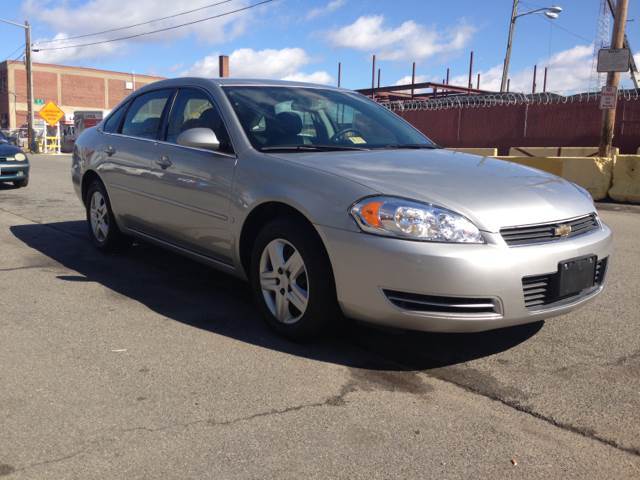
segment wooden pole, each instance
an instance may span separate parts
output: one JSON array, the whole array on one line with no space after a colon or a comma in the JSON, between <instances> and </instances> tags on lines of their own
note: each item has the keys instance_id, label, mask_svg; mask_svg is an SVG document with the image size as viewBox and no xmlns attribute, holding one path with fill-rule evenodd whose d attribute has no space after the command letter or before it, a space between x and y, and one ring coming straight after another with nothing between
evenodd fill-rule
<instances>
[{"instance_id":1,"label":"wooden pole","mask_svg":"<svg viewBox=\"0 0 640 480\"><path fill-rule=\"evenodd\" d=\"M546 93L547 89L547 81L548 67L545 67L544 72L543 89L543 93Z\"/></svg>"},{"instance_id":2,"label":"wooden pole","mask_svg":"<svg viewBox=\"0 0 640 480\"><path fill-rule=\"evenodd\" d=\"M468 87L469 88L471 89L473 86L472 78L473 72L473 61L474 53L475 52L471 51L470 56L469 68Z\"/></svg>"},{"instance_id":3,"label":"wooden pole","mask_svg":"<svg viewBox=\"0 0 640 480\"><path fill-rule=\"evenodd\" d=\"M372 81L371 86L372 94L372 98L375 98L375 86L376 66L376 57L375 53L372 57Z\"/></svg>"},{"instance_id":4,"label":"wooden pole","mask_svg":"<svg viewBox=\"0 0 640 480\"><path fill-rule=\"evenodd\" d=\"M616 104L613 108L603 110L601 138L599 149L599 156L604 157L611 157L611 152L615 126ZM625 31L628 9L628 0L617 0L614 27L612 35L611 48L620 49L624 46ZM613 87L617 90L620 79L620 72L609 72L607 76L607 87Z\"/></svg>"},{"instance_id":5,"label":"wooden pole","mask_svg":"<svg viewBox=\"0 0 640 480\"><path fill-rule=\"evenodd\" d=\"M339 62L338 65L338 79L337 86L340 87L341 85L341 72L342 74L341 62Z\"/></svg>"}]
</instances>

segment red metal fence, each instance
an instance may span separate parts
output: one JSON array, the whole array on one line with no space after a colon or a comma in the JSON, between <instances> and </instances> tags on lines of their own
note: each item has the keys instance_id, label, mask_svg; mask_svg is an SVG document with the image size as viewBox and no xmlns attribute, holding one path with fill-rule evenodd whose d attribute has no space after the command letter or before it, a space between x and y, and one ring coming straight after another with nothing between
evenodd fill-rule
<instances>
[{"instance_id":1,"label":"red metal fence","mask_svg":"<svg viewBox=\"0 0 640 480\"><path fill-rule=\"evenodd\" d=\"M590 147L599 145L602 113L597 97L584 101L542 104L532 103L519 103L512 105L466 106L437 109L424 109L419 107L404 109L395 105L392 109L410 122L441 146L448 147L497 147L500 155L507 155L510 147L553 146L581 146ZM621 153L635 154L640 145L640 98L620 98L618 102L614 145L620 148Z\"/></svg>"}]
</instances>

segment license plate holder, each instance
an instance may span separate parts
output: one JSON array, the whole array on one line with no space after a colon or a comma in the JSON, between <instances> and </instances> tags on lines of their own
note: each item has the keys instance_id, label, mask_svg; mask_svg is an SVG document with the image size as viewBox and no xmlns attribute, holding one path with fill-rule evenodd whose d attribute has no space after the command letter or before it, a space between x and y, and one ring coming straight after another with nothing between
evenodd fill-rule
<instances>
[{"instance_id":1,"label":"license plate holder","mask_svg":"<svg viewBox=\"0 0 640 480\"><path fill-rule=\"evenodd\" d=\"M597 256L587 256L561 262L559 263L558 286L558 295L560 298L578 294L584 290L594 286L595 282L595 272L597 260Z\"/></svg>"}]
</instances>

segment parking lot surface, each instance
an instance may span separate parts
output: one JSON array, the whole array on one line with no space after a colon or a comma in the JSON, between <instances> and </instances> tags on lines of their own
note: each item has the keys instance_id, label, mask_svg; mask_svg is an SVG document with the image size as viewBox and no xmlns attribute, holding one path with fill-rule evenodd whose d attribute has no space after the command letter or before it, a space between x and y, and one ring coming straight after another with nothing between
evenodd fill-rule
<instances>
[{"instance_id":1,"label":"parking lot surface","mask_svg":"<svg viewBox=\"0 0 640 480\"><path fill-rule=\"evenodd\" d=\"M610 264L608 288L595 302L570 315L522 327L470 335L399 332L354 325L332 338L308 345L293 344L274 335L263 324L244 283L158 248L141 244L119 255L103 255L93 248L86 233L83 210L71 187L68 156L32 156L31 184L26 188L0 187L0 479L82 479L105 478L149 479L306 478L640 478L640 209L605 205L600 213L615 233L615 253Z\"/></svg>"}]
</instances>

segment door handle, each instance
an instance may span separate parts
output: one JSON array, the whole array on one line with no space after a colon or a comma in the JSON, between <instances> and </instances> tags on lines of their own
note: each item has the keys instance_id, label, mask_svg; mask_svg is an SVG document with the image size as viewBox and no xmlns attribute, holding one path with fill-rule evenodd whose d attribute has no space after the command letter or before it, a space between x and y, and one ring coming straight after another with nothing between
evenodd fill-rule
<instances>
[{"instance_id":1,"label":"door handle","mask_svg":"<svg viewBox=\"0 0 640 480\"><path fill-rule=\"evenodd\" d=\"M172 164L168 156L164 155L159 158L160 159L155 160L155 163L163 169L165 169L171 166Z\"/></svg>"},{"instance_id":2,"label":"door handle","mask_svg":"<svg viewBox=\"0 0 640 480\"><path fill-rule=\"evenodd\" d=\"M104 148L104 152L109 156L113 155L115 152L115 150L113 146L109 145Z\"/></svg>"}]
</instances>

